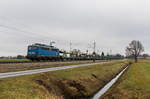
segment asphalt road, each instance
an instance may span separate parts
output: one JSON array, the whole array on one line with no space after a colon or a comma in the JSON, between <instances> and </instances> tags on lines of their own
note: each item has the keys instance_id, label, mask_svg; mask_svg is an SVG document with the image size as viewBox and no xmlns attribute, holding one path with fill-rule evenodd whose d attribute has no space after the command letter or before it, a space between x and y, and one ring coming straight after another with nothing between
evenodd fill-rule
<instances>
[{"instance_id":1,"label":"asphalt road","mask_svg":"<svg viewBox=\"0 0 150 99\"><path fill-rule=\"evenodd\" d=\"M48 72L53 71L66 69L78 67L91 66L93 65L106 63L107 62L102 62L100 63L94 63L86 64L74 65L59 67L48 68L40 69L30 70L22 71L14 72L0 73L0 78L6 78L20 76L25 75L38 74L36 73Z\"/></svg>"}]
</instances>

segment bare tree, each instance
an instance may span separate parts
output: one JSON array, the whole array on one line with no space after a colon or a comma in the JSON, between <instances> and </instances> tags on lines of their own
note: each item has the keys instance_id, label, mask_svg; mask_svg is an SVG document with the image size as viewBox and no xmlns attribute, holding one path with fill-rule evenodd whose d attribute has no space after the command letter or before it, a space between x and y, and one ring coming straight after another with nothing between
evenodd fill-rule
<instances>
[{"instance_id":1,"label":"bare tree","mask_svg":"<svg viewBox=\"0 0 150 99\"><path fill-rule=\"evenodd\" d=\"M104 53L104 52L102 52L101 57L103 61L105 56Z\"/></svg>"},{"instance_id":2,"label":"bare tree","mask_svg":"<svg viewBox=\"0 0 150 99\"><path fill-rule=\"evenodd\" d=\"M144 48L140 41L133 40L129 45L129 46L126 47L126 55L129 56L133 56L135 60L136 63L138 61L138 57L144 50Z\"/></svg>"}]
</instances>

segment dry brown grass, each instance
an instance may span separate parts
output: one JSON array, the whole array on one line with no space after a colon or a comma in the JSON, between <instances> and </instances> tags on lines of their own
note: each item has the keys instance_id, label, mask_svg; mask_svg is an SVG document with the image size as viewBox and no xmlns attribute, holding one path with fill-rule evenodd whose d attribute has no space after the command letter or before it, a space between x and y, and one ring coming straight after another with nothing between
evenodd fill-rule
<instances>
[{"instance_id":1,"label":"dry brown grass","mask_svg":"<svg viewBox=\"0 0 150 99\"><path fill-rule=\"evenodd\" d=\"M127 63L126 61L116 61L118 62L114 62L96 65L84 67L74 68L73 69L59 70L61 71L42 73L33 75L16 77L12 78L2 79L0 81L0 99L48 99L87 99L89 98L101 88L118 73L124 68Z\"/></svg>"},{"instance_id":2,"label":"dry brown grass","mask_svg":"<svg viewBox=\"0 0 150 99\"><path fill-rule=\"evenodd\" d=\"M150 60L143 60L138 63L133 64L128 70L121 78L102 98L103 99L150 99L150 75L149 77L150 73Z\"/></svg>"}]
</instances>

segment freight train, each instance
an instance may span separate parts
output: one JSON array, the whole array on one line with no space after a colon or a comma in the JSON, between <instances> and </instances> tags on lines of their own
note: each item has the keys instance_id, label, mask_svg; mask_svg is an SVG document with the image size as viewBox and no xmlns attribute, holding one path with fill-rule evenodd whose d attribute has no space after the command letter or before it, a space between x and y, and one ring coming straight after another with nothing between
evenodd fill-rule
<instances>
[{"instance_id":1,"label":"freight train","mask_svg":"<svg viewBox=\"0 0 150 99\"><path fill-rule=\"evenodd\" d=\"M53 46L49 45L42 44L36 43L35 44L29 45L28 48L27 55L27 59L29 59L33 61L47 61L52 60L56 61L60 60L58 61L69 60L93 60L108 59L106 60L111 59L120 59L123 57L113 56L106 56L102 58L101 56L95 53L91 54L86 53L82 53L78 50L74 50L70 52L63 51Z\"/></svg>"},{"instance_id":2,"label":"freight train","mask_svg":"<svg viewBox=\"0 0 150 99\"><path fill-rule=\"evenodd\" d=\"M75 50L71 52L62 51L59 49L53 46L42 44L37 43L35 44L29 45L28 48L27 55L27 59L29 59L33 61L49 60L92 60L93 58L98 59L99 59L101 58L97 55L94 56L93 54L82 53L76 50Z\"/></svg>"}]
</instances>

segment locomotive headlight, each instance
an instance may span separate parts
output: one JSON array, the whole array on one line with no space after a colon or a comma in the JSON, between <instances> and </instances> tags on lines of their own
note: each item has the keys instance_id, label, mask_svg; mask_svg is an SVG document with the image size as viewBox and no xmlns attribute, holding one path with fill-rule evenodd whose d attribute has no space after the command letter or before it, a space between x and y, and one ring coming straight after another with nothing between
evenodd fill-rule
<instances>
[{"instance_id":1,"label":"locomotive headlight","mask_svg":"<svg viewBox=\"0 0 150 99\"><path fill-rule=\"evenodd\" d=\"M33 55L36 53L34 52L28 52L28 54Z\"/></svg>"},{"instance_id":2,"label":"locomotive headlight","mask_svg":"<svg viewBox=\"0 0 150 99\"><path fill-rule=\"evenodd\" d=\"M35 53L36 52L32 52L33 56Z\"/></svg>"}]
</instances>

